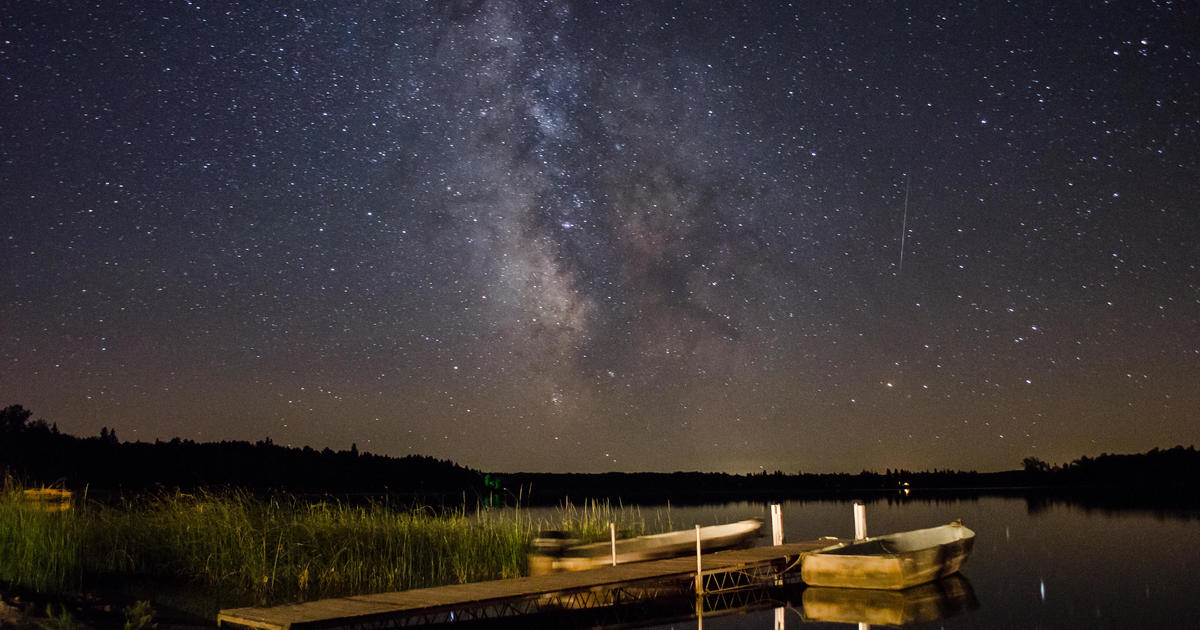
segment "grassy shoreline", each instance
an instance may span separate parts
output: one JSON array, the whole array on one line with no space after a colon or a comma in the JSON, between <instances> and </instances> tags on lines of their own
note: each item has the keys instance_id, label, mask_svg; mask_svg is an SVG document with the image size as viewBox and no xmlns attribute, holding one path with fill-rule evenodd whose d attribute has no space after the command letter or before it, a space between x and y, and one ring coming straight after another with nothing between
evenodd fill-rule
<instances>
[{"instance_id":1,"label":"grassy shoreline","mask_svg":"<svg viewBox=\"0 0 1200 630\"><path fill-rule=\"evenodd\" d=\"M221 598L228 606L273 604L371 592L381 592L519 576L526 572L531 541L542 529L559 529L585 541L606 537L610 520L632 535L648 531L639 511L600 503L561 506L556 517L533 519L521 509L484 510L462 508L448 512L377 504L353 505L334 500L310 501L287 495L260 497L237 490L189 493L163 492L106 502L77 498L69 508L53 511L22 496L23 489L10 481L0 492L0 582L43 593L64 594L85 590L95 584L147 579L196 587Z\"/></svg>"}]
</instances>

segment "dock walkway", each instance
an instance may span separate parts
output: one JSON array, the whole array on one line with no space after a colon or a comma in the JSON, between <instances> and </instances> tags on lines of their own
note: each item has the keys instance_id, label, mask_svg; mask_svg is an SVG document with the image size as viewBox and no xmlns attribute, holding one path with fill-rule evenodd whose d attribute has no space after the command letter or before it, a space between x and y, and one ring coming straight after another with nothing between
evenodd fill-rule
<instances>
[{"instance_id":1,"label":"dock walkway","mask_svg":"<svg viewBox=\"0 0 1200 630\"><path fill-rule=\"evenodd\" d=\"M224 627L290 630L325 628L394 628L506 617L611 606L682 595L696 596L696 556L606 566L587 570L320 600L288 605L228 609L220 611L217 624ZM700 558L704 593L730 591L780 580L790 571L798 571L800 554L831 543L826 540L707 553Z\"/></svg>"}]
</instances>

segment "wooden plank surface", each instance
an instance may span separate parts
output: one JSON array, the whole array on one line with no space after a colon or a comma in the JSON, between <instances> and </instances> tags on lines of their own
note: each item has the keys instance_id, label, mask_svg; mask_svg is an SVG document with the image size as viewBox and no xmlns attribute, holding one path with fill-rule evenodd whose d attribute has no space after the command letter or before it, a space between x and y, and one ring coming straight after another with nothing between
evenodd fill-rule
<instances>
[{"instance_id":1,"label":"wooden plank surface","mask_svg":"<svg viewBox=\"0 0 1200 630\"><path fill-rule=\"evenodd\" d=\"M217 623L275 630L289 630L309 625L328 625L342 619L349 624L355 619L392 614L407 615L439 608L469 606L512 599L525 599L562 591L615 586L631 582L695 576L695 556L601 567L584 571L554 573L542 575L328 599L269 607L250 607L221 610ZM703 572L729 570L788 558L831 543L827 541L806 541L781 545L715 552L702 555Z\"/></svg>"}]
</instances>

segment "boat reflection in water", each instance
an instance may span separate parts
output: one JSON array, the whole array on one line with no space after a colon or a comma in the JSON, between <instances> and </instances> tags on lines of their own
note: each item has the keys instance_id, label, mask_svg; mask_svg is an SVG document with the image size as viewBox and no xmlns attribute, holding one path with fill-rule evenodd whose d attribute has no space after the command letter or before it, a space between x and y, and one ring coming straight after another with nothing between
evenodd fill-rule
<instances>
[{"instance_id":1,"label":"boat reflection in water","mask_svg":"<svg viewBox=\"0 0 1200 630\"><path fill-rule=\"evenodd\" d=\"M764 612L774 610L774 628L792 627L787 620L798 615L802 623L824 623L857 624L860 629L874 626L901 627L938 622L977 609L980 605L967 578L961 575L954 575L947 578L902 590L814 587L795 584L740 592L732 596L704 597L703 607L690 616L700 630L704 628L704 620L722 616ZM651 621L648 625L636 626L662 630L683 621L685 617L681 616L668 620L676 623L664 625L666 618ZM757 620L737 627L758 628Z\"/></svg>"},{"instance_id":2,"label":"boat reflection in water","mask_svg":"<svg viewBox=\"0 0 1200 630\"><path fill-rule=\"evenodd\" d=\"M688 626L688 619L696 623L695 627L703 630L705 620L732 615L761 614L774 610L774 628L793 627L787 620L799 617L802 623L833 623L858 624L859 628L878 626L901 627L933 623L978 609L980 605L967 578L959 574L904 590L866 589L805 586L797 583L782 586L755 588L721 594L706 594L695 610L683 612L684 603L666 606L642 617L638 623L630 623L633 617L625 613L624 623L614 623L615 618L597 614L591 628L651 628L658 630ZM748 617L751 621L736 626L740 628L760 628L761 617ZM611 610L619 617L619 608Z\"/></svg>"},{"instance_id":3,"label":"boat reflection in water","mask_svg":"<svg viewBox=\"0 0 1200 630\"><path fill-rule=\"evenodd\" d=\"M969 581L961 575L953 575L941 580L902 590L889 590L819 587L808 587L801 593L801 605L804 618L809 621L896 626L933 622L976 609L979 605Z\"/></svg>"}]
</instances>

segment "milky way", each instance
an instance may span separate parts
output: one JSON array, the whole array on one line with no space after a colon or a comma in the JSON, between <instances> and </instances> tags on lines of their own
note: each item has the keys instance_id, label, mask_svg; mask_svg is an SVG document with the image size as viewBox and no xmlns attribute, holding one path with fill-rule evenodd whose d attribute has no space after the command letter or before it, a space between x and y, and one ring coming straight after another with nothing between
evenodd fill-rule
<instances>
[{"instance_id":1,"label":"milky way","mask_svg":"<svg viewBox=\"0 0 1200 630\"><path fill-rule=\"evenodd\" d=\"M302 2L280 7L187 1L157 3L107 2L89 8L26 2L0 11L0 208L5 261L1 393L73 433L115 427L121 439L274 439L277 443L433 455L487 470L841 470L948 467L989 470L1015 467L1029 454L1051 461L1195 442L1200 435L1200 59L1200 13L1190 4L1163 2L1052 9L1015 3L836 3L388 2Z\"/></svg>"}]
</instances>

